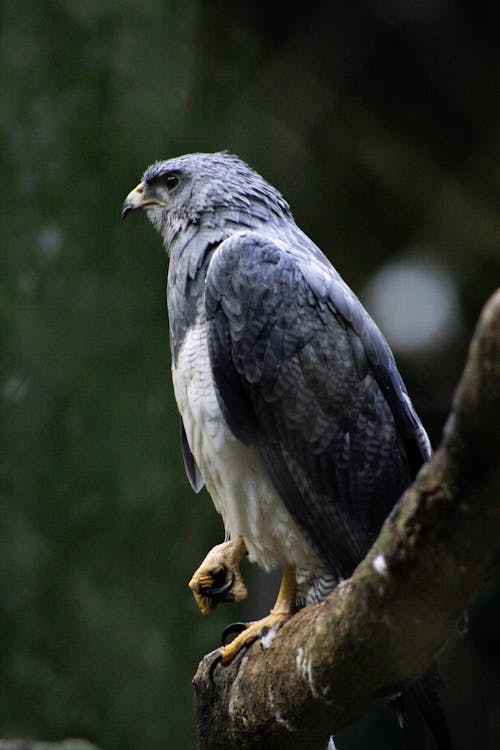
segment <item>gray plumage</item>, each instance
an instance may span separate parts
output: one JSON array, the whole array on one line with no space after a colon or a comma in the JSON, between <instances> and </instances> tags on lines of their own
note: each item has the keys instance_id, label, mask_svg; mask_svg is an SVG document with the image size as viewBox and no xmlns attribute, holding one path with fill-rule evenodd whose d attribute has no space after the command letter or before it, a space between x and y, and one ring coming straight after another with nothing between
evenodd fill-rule
<instances>
[{"instance_id":1,"label":"gray plumage","mask_svg":"<svg viewBox=\"0 0 500 750\"><path fill-rule=\"evenodd\" d=\"M186 472L195 491L205 482L224 520L228 534L242 534L252 558L264 565L292 562L302 569L300 575L314 587L314 582L348 577L367 551L389 512L430 452L428 439L411 403L387 343L367 312L321 251L296 225L289 207L281 194L238 158L226 153L185 155L149 166L142 179L142 205L161 235L170 257L167 294L175 392L183 418L182 441ZM276 519L268 508L279 503L285 508ZM328 591L331 587L317 585L315 591ZM209 400L212 387L217 406Z\"/></svg>"}]
</instances>

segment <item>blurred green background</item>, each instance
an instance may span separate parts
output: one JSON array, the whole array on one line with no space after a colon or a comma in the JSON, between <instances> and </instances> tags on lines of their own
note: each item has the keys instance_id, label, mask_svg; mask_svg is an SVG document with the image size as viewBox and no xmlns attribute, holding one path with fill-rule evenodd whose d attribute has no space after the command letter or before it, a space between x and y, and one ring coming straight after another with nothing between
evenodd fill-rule
<instances>
[{"instance_id":1,"label":"blurred green background","mask_svg":"<svg viewBox=\"0 0 500 750\"><path fill-rule=\"evenodd\" d=\"M167 264L159 238L143 216L120 222L121 202L151 161L187 152L227 148L237 153L285 193L302 228L317 241L378 320L390 340L418 411L437 444L479 309L498 281L500 224L499 7L494 1L386 0L292 3L173 0L3 0L0 4L0 104L2 195L0 202L1 467L0 483L0 736L53 739L81 735L109 750L194 747L191 679L201 655L216 647L224 624L262 613L272 586L248 565L252 602L200 617L185 583L210 546L222 540L222 526L205 491L195 497L184 476L171 383L164 290ZM500 748L500 659L498 653L499 587L492 578L471 609L467 634L454 636L441 661L446 684L445 702L458 747ZM356 726L335 735L338 750L433 747L416 714L410 710L408 731L402 734L389 710L381 706Z\"/></svg>"}]
</instances>

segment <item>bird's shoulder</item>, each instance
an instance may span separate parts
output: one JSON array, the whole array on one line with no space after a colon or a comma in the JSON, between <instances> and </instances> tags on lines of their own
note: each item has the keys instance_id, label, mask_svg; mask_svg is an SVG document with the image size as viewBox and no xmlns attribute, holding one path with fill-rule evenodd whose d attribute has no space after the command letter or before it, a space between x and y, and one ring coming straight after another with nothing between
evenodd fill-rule
<instances>
[{"instance_id":1,"label":"bird's shoulder","mask_svg":"<svg viewBox=\"0 0 500 750\"><path fill-rule=\"evenodd\" d=\"M396 369L390 348L379 330L356 296L327 258L311 240L295 227L294 230L241 231L232 235L219 244L208 264L205 285L205 307L209 319L221 311L235 334L243 318L248 322L265 321L268 334L276 327L290 331L300 326L303 334L309 329L311 334L321 332L323 336L348 338L352 356L360 377L364 376L370 364L385 370L390 378ZM256 329L255 333L262 337L262 331ZM250 333L246 327L245 336Z\"/></svg>"},{"instance_id":2,"label":"bird's shoulder","mask_svg":"<svg viewBox=\"0 0 500 750\"><path fill-rule=\"evenodd\" d=\"M207 311L210 316L215 306L222 300L226 301L233 296L237 296L243 305L262 310L260 293L266 291L275 293L275 301L294 300L294 305L308 303L311 311L329 303L333 312L332 302L337 295L337 285L344 286L341 278L322 252L304 235L298 230L294 231L284 228L275 227L267 230L247 230L236 232L220 243L211 258L207 270L206 288L207 292ZM294 294L284 298L289 289Z\"/></svg>"},{"instance_id":3,"label":"bird's shoulder","mask_svg":"<svg viewBox=\"0 0 500 750\"><path fill-rule=\"evenodd\" d=\"M389 346L384 337L357 297L316 245L297 228L280 231L274 228L269 231L241 231L224 240L214 252L208 265L205 287L205 306L207 317L212 323L213 350L221 363L226 358L245 381L261 384L261 393L270 397L284 387L286 366L300 351L301 368L311 366L326 381L336 375L361 381L368 379L375 381L389 406L402 439L406 442L414 473L430 454L428 438L415 412Z\"/></svg>"}]
</instances>

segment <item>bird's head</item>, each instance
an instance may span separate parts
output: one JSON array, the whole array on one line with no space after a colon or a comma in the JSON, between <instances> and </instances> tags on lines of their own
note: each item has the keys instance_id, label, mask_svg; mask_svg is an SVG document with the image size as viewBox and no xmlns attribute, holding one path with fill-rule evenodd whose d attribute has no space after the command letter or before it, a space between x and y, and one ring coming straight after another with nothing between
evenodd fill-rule
<instances>
[{"instance_id":1,"label":"bird's head","mask_svg":"<svg viewBox=\"0 0 500 750\"><path fill-rule=\"evenodd\" d=\"M271 221L275 222L291 216L289 206L279 192L236 156L226 152L189 154L168 160L156 162L146 169L139 184L129 193L125 200L122 213L123 218L136 209L143 209L154 226L163 235L167 246L173 237L189 225L203 225L211 229L227 231L230 224L233 230L244 228L254 228Z\"/></svg>"}]
</instances>

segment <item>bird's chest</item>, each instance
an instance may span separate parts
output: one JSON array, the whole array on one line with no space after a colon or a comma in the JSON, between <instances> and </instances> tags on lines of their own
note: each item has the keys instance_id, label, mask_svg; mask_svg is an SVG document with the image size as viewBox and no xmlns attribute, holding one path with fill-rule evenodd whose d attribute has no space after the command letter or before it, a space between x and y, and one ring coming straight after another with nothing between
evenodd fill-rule
<instances>
[{"instance_id":1,"label":"bird's chest","mask_svg":"<svg viewBox=\"0 0 500 750\"><path fill-rule=\"evenodd\" d=\"M250 557L268 568L277 563L294 562L301 564L310 554L310 549L272 484L256 449L242 444L231 432L220 409L210 364L207 335L207 323L203 321L191 326L186 334L172 371L175 396L182 418L188 442L216 508L223 518L227 536L234 538L240 536L244 538Z\"/></svg>"}]
</instances>

